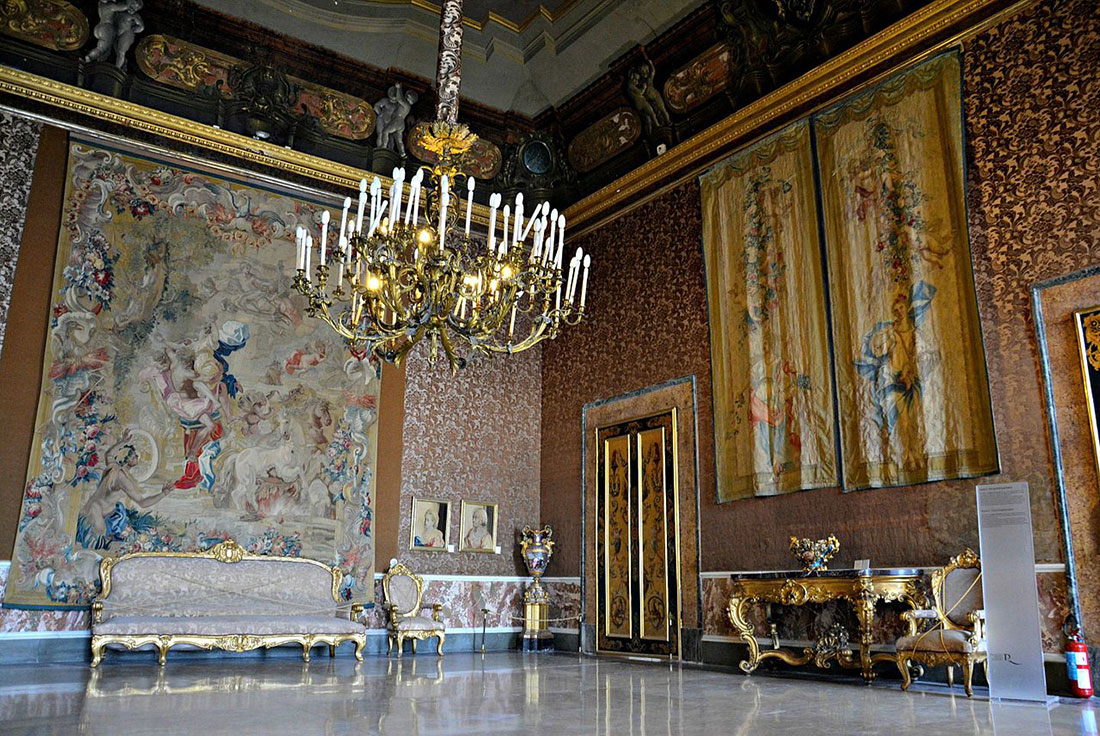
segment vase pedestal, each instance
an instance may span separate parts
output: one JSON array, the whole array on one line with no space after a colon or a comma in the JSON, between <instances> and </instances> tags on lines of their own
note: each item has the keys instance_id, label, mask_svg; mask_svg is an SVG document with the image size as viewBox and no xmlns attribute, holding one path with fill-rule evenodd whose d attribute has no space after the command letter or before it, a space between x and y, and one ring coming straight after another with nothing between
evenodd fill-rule
<instances>
[{"instance_id":1,"label":"vase pedestal","mask_svg":"<svg viewBox=\"0 0 1100 736\"><path fill-rule=\"evenodd\" d=\"M521 641L521 651L526 652L532 652L553 651L554 647L553 635L547 628L548 610L548 604L544 602L525 602L525 626Z\"/></svg>"}]
</instances>

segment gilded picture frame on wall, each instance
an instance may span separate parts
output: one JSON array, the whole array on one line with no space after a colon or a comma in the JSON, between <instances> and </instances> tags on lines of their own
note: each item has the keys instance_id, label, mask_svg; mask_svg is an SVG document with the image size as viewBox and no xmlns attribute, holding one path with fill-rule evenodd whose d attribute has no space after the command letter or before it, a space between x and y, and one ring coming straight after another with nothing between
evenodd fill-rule
<instances>
[{"instance_id":1,"label":"gilded picture frame on wall","mask_svg":"<svg viewBox=\"0 0 1100 736\"><path fill-rule=\"evenodd\" d=\"M1100 477L1100 428L1100 408L1097 403L1100 398L1100 304L1091 308L1074 312L1074 324L1080 356L1085 398L1089 420L1090 434L1098 476Z\"/></svg>"},{"instance_id":2,"label":"gilded picture frame on wall","mask_svg":"<svg viewBox=\"0 0 1100 736\"><path fill-rule=\"evenodd\" d=\"M450 501L414 497L411 502L410 513L410 536L409 549L416 551L446 552L450 543Z\"/></svg>"},{"instance_id":3,"label":"gilded picture frame on wall","mask_svg":"<svg viewBox=\"0 0 1100 736\"><path fill-rule=\"evenodd\" d=\"M460 552L495 553L497 545L497 532L498 510L497 504L478 502L462 500L460 514Z\"/></svg>"}]
</instances>

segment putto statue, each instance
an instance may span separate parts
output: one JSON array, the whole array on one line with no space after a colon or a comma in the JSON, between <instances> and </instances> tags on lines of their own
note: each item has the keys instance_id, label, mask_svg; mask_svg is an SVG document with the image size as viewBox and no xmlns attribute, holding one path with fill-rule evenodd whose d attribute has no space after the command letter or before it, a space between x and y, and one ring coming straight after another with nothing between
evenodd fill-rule
<instances>
[{"instance_id":1,"label":"putto statue","mask_svg":"<svg viewBox=\"0 0 1100 736\"><path fill-rule=\"evenodd\" d=\"M402 158L406 156L404 137L406 122L413 105L418 101L418 94L414 91L405 91L400 83L396 83L388 89L387 97L374 104L374 108L377 115L376 140L376 146L398 152Z\"/></svg>"},{"instance_id":2,"label":"putto statue","mask_svg":"<svg viewBox=\"0 0 1100 736\"><path fill-rule=\"evenodd\" d=\"M651 135L656 128L670 125L671 119L664 101L660 93L654 85L655 69L652 61L647 60L630 69L626 82L626 92L633 105L642 117L647 135Z\"/></svg>"},{"instance_id":3,"label":"putto statue","mask_svg":"<svg viewBox=\"0 0 1100 736\"><path fill-rule=\"evenodd\" d=\"M98 4L99 21L92 30L98 44L84 57L87 62L101 61L109 57L113 49L115 53L115 65L120 69L124 69L126 64L126 55L133 44L137 35L146 29L139 12L143 7L143 0L126 0L122 2L107 2L101 0Z\"/></svg>"}]
</instances>

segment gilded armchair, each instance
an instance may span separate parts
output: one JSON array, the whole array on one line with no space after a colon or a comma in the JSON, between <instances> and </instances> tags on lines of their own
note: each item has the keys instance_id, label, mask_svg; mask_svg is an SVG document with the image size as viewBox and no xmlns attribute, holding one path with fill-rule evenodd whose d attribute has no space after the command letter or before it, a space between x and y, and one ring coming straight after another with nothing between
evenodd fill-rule
<instances>
[{"instance_id":1,"label":"gilded armchair","mask_svg":"<svg viewBox=\"0 0 1100 736\"><path fill-rule=\"evenodd\" d=\"M897 664L903 680L902 689L906 690L911 683L910 660L928 666L946 665L949 687L954 685L954 666L963 667L965 691L968 697L972 696L972 676L975 663L985 665L987 655L985 643L985 613L982 607L980 559L972 549L966 549L946 566L932 572L932 608L906 611L901 616L909 625L908 634L897 641ZM922 622L931 622L921 631Z\"/></svg>"},{"instance_id":2,"label":"gilded armchair","mask_svg":"<svg viewBox=\"0 0 1100 736\"><path fill-rule=\"evenodd\" d=\"M385 600L383 606L388 616L388 656L396 642L397 656L401 658L404 639L411 639L415 654L417 641L437 637L437 654L442 657L445 638L445 628L441 618L443 610L442 603L422 603L423 580L402 564L392 564L382 581ZM431 608L431 618L421 614Z\"/></svg>"}]
</instances>

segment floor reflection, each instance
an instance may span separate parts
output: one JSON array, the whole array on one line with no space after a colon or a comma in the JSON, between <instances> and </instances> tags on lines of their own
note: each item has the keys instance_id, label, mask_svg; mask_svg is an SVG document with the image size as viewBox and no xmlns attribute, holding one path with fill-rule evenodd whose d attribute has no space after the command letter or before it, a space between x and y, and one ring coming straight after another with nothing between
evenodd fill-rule
<instances>
[{"instance_id":1,"label":"floor reflection","mask_svg":"<svg viewBox=\"0 0 1100 736\"><path fill-rule=\"evenodd\" d=\"M538 734L729 734L736 736L803 733L825 734L976 734L1060 736L1097 734L1097 710L1089 703L1064 701L1051 708L991 703L931 686L906 694L887 683L871 688L853 684L785 679L568 655L523 655L516 653L405 656L401 659L371 658L360 664L350 658L316 659L309 665L292 658L177 660L162 668L143 660L108 662L95 669L57 665L0 667L0 733L7 734L326 734Z\"/></svg>"}]
</instances>

